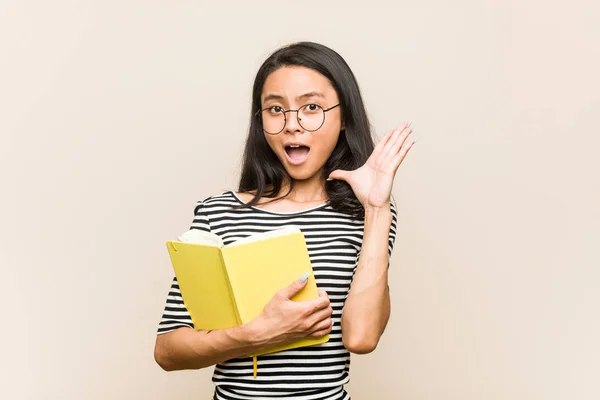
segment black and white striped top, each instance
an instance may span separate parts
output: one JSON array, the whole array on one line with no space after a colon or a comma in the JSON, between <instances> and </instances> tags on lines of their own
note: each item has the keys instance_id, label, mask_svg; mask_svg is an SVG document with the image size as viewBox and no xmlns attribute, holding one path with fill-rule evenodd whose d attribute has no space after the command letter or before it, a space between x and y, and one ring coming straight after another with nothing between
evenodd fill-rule
<instances>
[{"instance_id":1,"label":"black and white striped top","mask_svg":"<svg viewBox=\"0 0 600 400\"><path fill-rule=\"evenodd\" d=\"M238 358L216 365L212 379L215 385L214 398L218 400L265 399L322 400L347 400L351 398L343 387L349 380L350 354L342 344L341 314L357 263L363 236L363 220L354 219L348 215L336 212L328 203L298 212L278 212L255 208L231 209L244 203L232 190L198 202L195 209L195 215L191 228L209 231L218 234L226 244L255 233L268 231L290 225L298 226L305 236L310 258L318 288L327 292L333 309L333 326L329 341L323 344L288 350L258 357L258 375L253 378L253 358ZM184 326L193 327L191 319L183 303L178 284L175 278L166 301L166 306L157 333L162 334ZM396 235L396 209L392 203L392 222L388 245L390 256Z\"/></svg>"}]
</instances>

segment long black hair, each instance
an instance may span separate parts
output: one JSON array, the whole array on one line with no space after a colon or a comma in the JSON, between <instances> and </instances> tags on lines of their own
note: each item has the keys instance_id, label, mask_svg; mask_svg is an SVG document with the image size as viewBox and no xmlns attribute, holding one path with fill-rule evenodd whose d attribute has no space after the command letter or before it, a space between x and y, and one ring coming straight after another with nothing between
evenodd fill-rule
<instances>
[{"instance_id":1,"label":"long black hair","mask_svg":"<svg viewBox=\"0 0 600 400\"><path fill-rule=\"evenodd\" d=\"M239 187L240 192L253 192L254 197L246 206L255 206L262 197L275 198L280 191L286 177L290 182L290 190L284 197L291 192L293 183L283 166L266 141L262 128L261 115L257 112L261 107L261 95L265 81L271 73L284 66L298 66L310 68L326 77L331 83L338 95L343 125L337 144L323 168L324 179L335 169L355 170L364 164L374 149L374 144L371 132L371 128L356 78L345 60L335 51L323 45L312 42L297 42L278 49L267 58L257 72L253 85L250 127L244 151ZM364 209L347 183L339 180L326 181L325 189L330 205L334 210L350 214L358 218L364 217Z\"/></svg>"}]
</instances>

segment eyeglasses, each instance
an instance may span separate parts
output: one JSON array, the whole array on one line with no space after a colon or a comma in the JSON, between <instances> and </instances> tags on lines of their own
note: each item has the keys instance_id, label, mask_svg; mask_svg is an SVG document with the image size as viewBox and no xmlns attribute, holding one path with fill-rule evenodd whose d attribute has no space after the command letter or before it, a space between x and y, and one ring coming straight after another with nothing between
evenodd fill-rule
<instances>
[{"instance_id":1,"label":"eyeglasses","mask_svg":"<svg viewBox=\"0 0 600 400\"><path fill-rule=\"evenodd\" d=\"M268 134L275 135L283 131L287 122L286 113L291 112L296 112L297 116L298 122L303 129L310 132L320 129L324 123L325 119L325 113L340 105L339 103L329 108L324 109L317 104L311 103L303 106L296 110L285 110L279 106L273 106L266 108L257 111L256 116L260 111L262 118L263 131Z\"/></svg>"}]
</instances>

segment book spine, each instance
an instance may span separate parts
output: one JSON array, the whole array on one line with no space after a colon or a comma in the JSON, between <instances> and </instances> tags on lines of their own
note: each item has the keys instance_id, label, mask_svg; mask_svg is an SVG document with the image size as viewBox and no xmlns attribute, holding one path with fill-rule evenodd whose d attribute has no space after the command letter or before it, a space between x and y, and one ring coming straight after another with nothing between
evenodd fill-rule
<instances>
[{"instance_id":1,"label":"book spine","mask_svg":"<svg viewBox=\"0 0 600 400\"><path fill-rule=\"evenodd\" d=\"M221 260L227 280L228 287L231 300L235 313L238 325L242 325L244 323L241 318L235 294L234 293L229 274L226 258L224 254L224 248L220 248L219 255L220 253Z\"/></svg>"}]
</instances>

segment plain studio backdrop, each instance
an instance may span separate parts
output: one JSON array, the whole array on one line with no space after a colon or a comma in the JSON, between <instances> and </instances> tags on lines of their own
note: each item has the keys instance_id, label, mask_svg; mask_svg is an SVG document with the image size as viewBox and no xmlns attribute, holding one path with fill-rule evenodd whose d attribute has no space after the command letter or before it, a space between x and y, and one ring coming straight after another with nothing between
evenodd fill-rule
<instances>
[{"instance_id":1,"label":"plain studio backdrop","mask_svg":"<svg viewBox=\"0 0 600 400\"><path fill-rule=\"evenodd\" d=\"M392 318L376 352L366 356L353 356L350 390L354 399L465 400L579 400L600 398L600 167L598 162L600 102L600 9L596 2L501 2L428 0L408 3L292 2L109 1L3 1L0 5L0 252L2 305L0 399L208 399L212 391L211 369L166 373L152 360L155 334L173 273L164 243L190 227L195 201L236 186L241 152L249 121L251 84L259 65L276 47L297 40L316 40L340 52L356 74L377 136L408 119L420 139L397 174L393 193L399 206L399 229L391 268Z\"/></svg>"}]
</instances>

